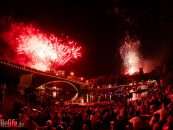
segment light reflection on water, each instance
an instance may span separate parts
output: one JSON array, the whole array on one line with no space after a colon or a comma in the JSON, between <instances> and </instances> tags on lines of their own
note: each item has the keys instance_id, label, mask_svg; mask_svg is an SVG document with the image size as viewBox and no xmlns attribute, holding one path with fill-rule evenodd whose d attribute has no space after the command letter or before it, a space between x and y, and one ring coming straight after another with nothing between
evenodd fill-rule
<instances>
[{"instance_id":1,"label":"light reflection on water","mask_svg":"<svg viewBox=\"0 0 173 130\"><path fill-rule=\"evenodd\" d=\"M132 94L132 98L128 98L127 101L133 101L139 99L140 100L142 98L146 97L148 93L148 91L144 91L146 92L138 93L134 93Z\"/></svg>"},{"instance_id":2,"label":"light reflection on water","mask_svg":"<svg viewBox=\"0 0 173 130\"><path fill-rule=\"evenodd\" d=\"M99 93L89 92L91 93L76 93L76 95L69 101L72 103L84 103L95 102L110 101L118 101L118 100L120 101L123 97L123 95L121 94L113 95L113 94L109 92L105 93L101 93L97 94ZM146 97L148 93L148 91L145 91L141 93L132 93L132 97L131 98L127 98L127 101L132 101Z\"/></svg>"}]
</instances>

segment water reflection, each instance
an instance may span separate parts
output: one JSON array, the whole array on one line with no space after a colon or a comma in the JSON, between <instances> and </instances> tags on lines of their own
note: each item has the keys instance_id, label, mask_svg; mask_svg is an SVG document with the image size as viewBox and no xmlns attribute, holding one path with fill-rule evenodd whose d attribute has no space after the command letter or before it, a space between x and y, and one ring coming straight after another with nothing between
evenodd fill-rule
<instances>
[{"instance_id":1,"label":"water reflection","mask_svg":"<svg viewBox=\"0 0 173 130\"><path fill-rule=\"evenodd\" d=\"M79 93L74 94L76 95L70 100L73 102L78 98Z\"/></svg>"},{"instance_id":2,"label":"water reflection","mask_svg":"<svg viewBox=\"0 0 173 130\"><path fill-rule=\"evenodd\" d=\"M133 101L139 99L140 100L142 98L146 97L148 93L148 91L145 91L141 93L132 93L132 97L127 99L127 101Z\"/></svg>"},{"instance_id":3,"label":"water reflection","mask_svg":"<svg viewBox=\"0 0 173 130\"><path fill-rule=\"evenodd\" d=\"M54 81L49 83L48 83L39 87L38 88L40 97L44 97L43 98L47 97L47 95L49 95L48 97L52 97L57 100L62 100L69 103L82 103L80 104L95 102L99 102L112 101L116 102L129 101L133 101L147 96L148 92L149 91L145 91L140 93L139 92L138 89L134 90L136 89L125 87L120 87L120 89L116 90L111 90L109 89L101 92L96 90L97 91L87 92L82 92L76 91L75 87L68 83L66 82ZM137 92L138 92L138 93L134 93Z\"/></svg>"},{"instance_id":4,"label":"water reflection","mask_svg":"<svg viewBox=\"0 0 173 130\"><path fill-rule=\"evenodd\" d=\"M145 92L137 93L132 93L131 92L132 96L128 98L127 97L125 98L125 95L123 93L115 94L111 92L103 93L98 93L94 92L84 93L80 94L82 93L77 93L71 100L72 103L85 103L96 102L111 101L121 101L125 99L127 100L128 101L132 101L146 97L148 93L148 91L143 91Z\"/></svg>"},{"instance_id":5,"label":"water reflection","mask_svg":"<svg viewBox=\"0 0 173 130\"><path fill-rule=\"evenodd\" d=\"M61 100L65 101L70 100L73 102L74 101L78 98L78 91L77 91L75 86L68 82L62 81L53 81L42 85L37 88L38 96L41 100L44 100L46 98L52 98L58 101Z\"/></svg>"},{"instance_id":6,"label":"water reflection","mask_svg":"<svg viewBox=\"0 0 173 130\"><path fill-rule=\"evenodd\" d=\"M89 94L87 93L86 100L87 104L89 101Z\"/></svg>"}]
</instances>

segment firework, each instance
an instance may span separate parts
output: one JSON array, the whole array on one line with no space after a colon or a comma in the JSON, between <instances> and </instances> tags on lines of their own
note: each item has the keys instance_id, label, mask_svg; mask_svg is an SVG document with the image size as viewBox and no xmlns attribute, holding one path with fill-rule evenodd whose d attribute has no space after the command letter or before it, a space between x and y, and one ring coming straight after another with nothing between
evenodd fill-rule
<instances>
[{"instance_id":1,"label":"firework","mask_svg":"<svg viewBox=\"0 0 173 130\"><path fill-rule=\"evenodd\" d=\"M140 42L129 37L129 35L127 35L123 43L123 44L120 49L120 54L123 61L124 66L126 70L126 74L130 74L131 75L139 71L139 67L141 66L141 56L139 52Z\"/></svg>"},{"instance_id":2,"label":"firework","mask_svg":"<svg viewBox=\"0 0 173 130\"><path fill-rule=\"evenodd\" d=\"M46 34L42 32L31 24L29 25L25 25L21 23L15 23L17 24L12 24L11 27L10 31L7 36L9 40L8 41L16 54L16 56L15 61L16 61L20 64L34 68L43 71L48 71L53 70L60 66L62 66L68 62L81 56L81 47L77 46L75 42L70 40L66 39L65 40L56 36L52 34Z\"/></svg>"}]
</instances>

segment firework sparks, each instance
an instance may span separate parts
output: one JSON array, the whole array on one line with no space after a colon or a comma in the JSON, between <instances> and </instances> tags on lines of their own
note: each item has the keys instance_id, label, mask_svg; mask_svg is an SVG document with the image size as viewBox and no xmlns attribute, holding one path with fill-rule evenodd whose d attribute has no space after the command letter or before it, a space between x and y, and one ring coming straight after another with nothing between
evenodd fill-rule
<instances>
[{"instance_id":1,"label":"firework sparks","mask_svg":"<svg viewBox=\"0 0 173 130\"><path fill-rule=\"evenodd\" d=\"M9 42L16 54L16 61L20 64L34 68L43 71L47 71L55 69L59 66L62 66L73 59L78 59L76 58L81 57L81 47L77 46L75 42L74 41L66 40L66 41L53 35L54 34L48 35L46 34L37 29L32 25L26 25L19 23L21 24L13 24L11 25L11 29L7 36L9 38L8 42Z\"/></svg>"},{"instance_id":2,"label":"firework sparks","mask_svg":"<svg viewBox=\"0 0 173 130\"><path fill-rule=\"evenodd\" d=\"M133 39L128 36L125 39L125 40L123 44L120 49L120 54L123 61L124 66L126 69L126 74L130 74L131 75L137 72L139 72L139 68L141 65L141 56L139 52L139 50L140 42Z\"/></svg>"}]
</instances>

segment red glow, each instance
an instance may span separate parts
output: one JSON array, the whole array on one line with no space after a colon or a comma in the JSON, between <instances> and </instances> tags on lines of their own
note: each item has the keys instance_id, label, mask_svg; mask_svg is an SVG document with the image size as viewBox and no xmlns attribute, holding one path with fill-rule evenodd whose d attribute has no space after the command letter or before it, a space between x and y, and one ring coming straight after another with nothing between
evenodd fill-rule
<instances>
[{"instance_id":1,"label":"red glow","mask_svg":"<svg viewBox=\"0 0 173 130\"><path fill-rule=\"evenodd\" d=\"M58 66L62 66L68 62L81 56L81 47L77 46L75 42L66 39L66 41L52 34L47 35L36 28L31 24L29 25L25 25L22 23L11 24L11 28L9 33L7 33L8 41L10 45L16 53L16 57L15 61L20 64L37 69L43 71L47 71L56 69Z\"/></svg>"}]
</instances>

